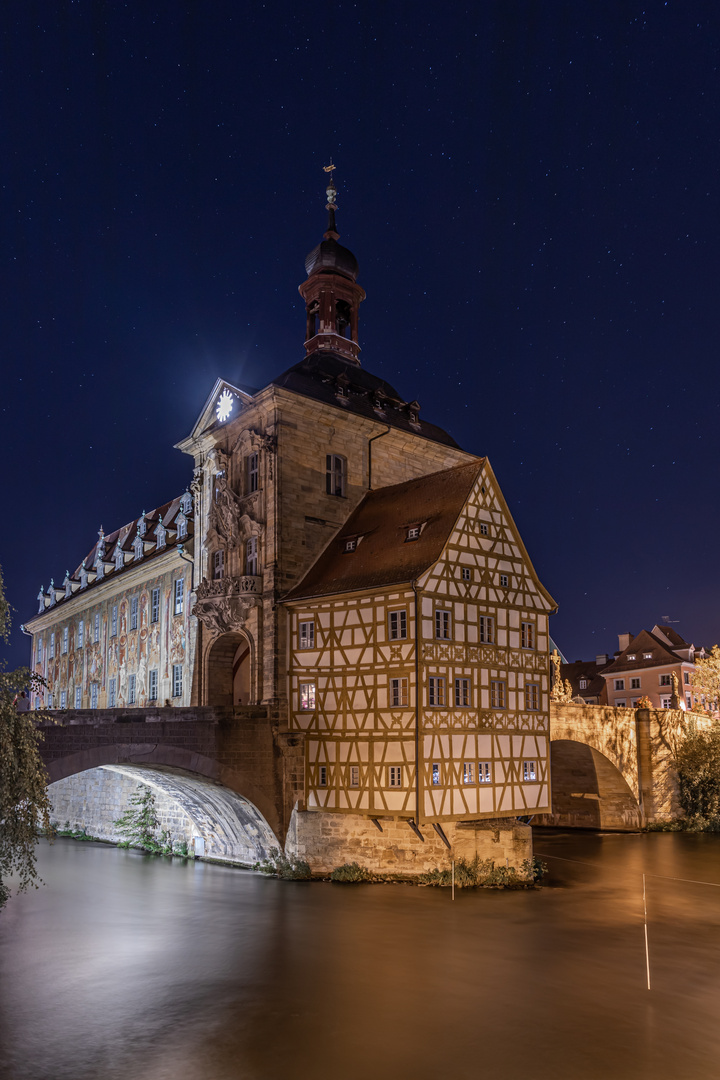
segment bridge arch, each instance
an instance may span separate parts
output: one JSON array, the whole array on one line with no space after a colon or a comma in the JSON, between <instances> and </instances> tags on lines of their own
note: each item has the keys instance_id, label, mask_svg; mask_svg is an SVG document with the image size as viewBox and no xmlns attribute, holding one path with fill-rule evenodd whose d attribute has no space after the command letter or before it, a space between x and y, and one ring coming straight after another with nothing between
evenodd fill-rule
<instances>
[{"instance_id":1,"label":"bridge arch","mask_svg":"<svg viewBox=\"0 0 720 1080\"><path fill-rule=\"evenodd\" d=\"M204 840L205 854L245 863L264 858L273 847L282 848L282 831L276 807L266 795L238 772L198 753L160 743L127 743L98 746L51 761L47 767L52 802L54 784L57 798L64 780L97 771L106 774L117 774L135 779L136 783L144 783L178 804L197 831L195 835ZM73 786L77 793L83 785L79 782Z\"/></svg>"},{"instance_id":2,"label":"bridge arch","mask_svg":"<svg viewBox=\"0 0 720 1080\"><path fill-rule=\"evenodd\" d=\"M569 739L556 739L551 742L552 813L538 816L533 823L556 826L631 831L642 827L642 813L636 796L618 767L609 757L590 744Z\"/></svg>"}]
</instances>

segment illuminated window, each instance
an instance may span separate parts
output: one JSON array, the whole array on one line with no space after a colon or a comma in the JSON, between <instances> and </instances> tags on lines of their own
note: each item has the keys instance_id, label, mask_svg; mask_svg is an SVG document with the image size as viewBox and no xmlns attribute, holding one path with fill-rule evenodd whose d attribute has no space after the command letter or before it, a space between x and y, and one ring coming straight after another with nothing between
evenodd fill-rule
<instances>
[{"instance_id":1,"label":"illuminated window","mask_svg":"<svg viewBox=\"0 0 720 1080\"><path fill-rule=\"evenodd\" d=\"M224 578L224 561L225 551L222 549L214 552L213 557L213 579L218 580Z\"/></svg>"},{"instance_id":2,"label":"illuminated window","mask_svg":"<svg viewBox=\"0 0 720 1080\"><path fill-rule=\"evenodd\" d=\"M132 705L136 703L136 674L130 674L128 678L128 704Z\"/></svg>"},{"instance_id":3,"label":"illuminated window","mask_svg":"<svg viewBox=\"0 0 720 1080\"><path fill-rule=\"evenodd\" d=\"M82 705L82 690L80 686L75 688L74 705L75 709L80 709Z\"/></svg>"},{"instance_id":4,"label":"illuminated window","mask_svg":"<svg viewBox=\"0 0 720 1080\"><path fill-rule=\"evenodd\" d=\"M479 618L479 629L478 634L480 643L493 643L495 639L494 632L494 617L486 616L481 615Z\"/></svg>"},{"instance_id":5,"label":"illuminated window","mask_svg":"<svg viewBox=\"0 0 720 1080\"><path fill-rule=\"evenodd\" d=\"M539 684L526 684L525 689L525 708L529 711L537 711L539 708Z\"/></svg>"},{"instance_id":6,"label":"illuminated window","mask_svg":"<svg viewBox=\"0 0 720 1080\"><path fill-rule=\"evenodd\" d=\"M310 649L314 648L315 642L314 621L303 621L299 623L299 649Z\"/></svg>"},{"instance_id":7,"label":"illuminated window","mask_svg":"<svg viewBox=\"0 0 720 1080\"><path fill-rule=\"evenodd\" d=\"M359 766L350 766L349 773L349 787L359 787L360 779Z\"/></svg>"},{"instance_id":8,"label":"illuminated window","mask_svg":"<svg viewBox=\"0 0 720 1080\"><path fill-rule=\"evenodd\" d=\"M174 664L172 670L172 696L175 698L182 696L182 664Z\"/></svg>"},{"instance_id":9,"label":"illuminated window","mask_svg":"<svg viewBox=\"0 0 720 1080\"><path fill-rule=\"evenodd\" d=\"M160 587L154 587L151 592L151 622L156 624L159 620L160 610Z\"/></svg>"},{"instance_id":10,"label":"illuminated window","mask_svg":"<svg viewBox=\"0 0 720 1080\"><path fill-rule=\"evenodd\" d=\"M635 661L636 659L636 654L632 653L634 654L627 654L627 660L630 661Z\"/></svg>"},{"instance_id":11,"label":"illuminated window","mask_svg":"<svg viewBox=\"0 0 720 1080\"><path fill-rule=\"evenodd\" d=\"M492 783L492 771L491 762L486 761L478 762L478 783Z\"/></svg>"},{"instance_id":12,"label":"illuminated window","mask_svg":"<svg viewBox=\"0 0 720 1080\"><path fill-rule=\"evenodd\" d=\"M300 706L301 710L314 710L316 699L314 683L300 683Z\"/></svg>"},{"instance_id":13,"label":"illuminated window","mask_svg":"<svg viewBox=\"0 0 720 1080\"><path fill-rule=\"evenodd\" d=\"M175 616L182 614L183 610L184 594L184 578L176 578L174 584L174 605L173 612Z\"/></svg>"},{"instance_id":14,"label":"illuminated window","mask_svg":"<svg viewBox=\"0 0 720 1080\"><path fill-rule=\"evenodd\" d=\"M504 680L491 680L491 708L504 709L506 700L506 688Z\"/></svg>"},{"instance_id":15,"label":"illuminated window","mask_svg":"<svg viewBox=\"0 0 720 1080\"><path fill-rule=\"evenodd\" d=\"M439 786L441 782L441 764L438 762L434 762L432 765L432 786Z\"/></svg>"},{"instance_id":16,"label":"illuminated window","mask_svg":"<svg viewBox=\"0 0 720 1080\"><path fill-rule=\"evenodd\" d=\"M259 490L259 454L256 452L247 456L246 461L246 490L249 495Z\"/></svg>"},{"instance_id":17,"label":"illuminated window","mask_svg":"<svg viewBox=\"0 0 720 1080\"><path fill-rule=\"evenodd\" d=\"M258 573L258 540L256 536L252 536L246 541L245 556L245 571L248 576L256 576Z\"/></svg>"},{"instance_id":18,"label":"illuminated window","mask_svg":"<svg viewBox=\"0 0 720 1080\"><path fill-rule=\"evenodd\" d=\"M139 600L137 596L131 598L130 607L130 630L136 630L138 627L138 622Z\"/></svg>"},{"instance_id":19,"label":"illuminated window","mask_svg":"<svg viewBox=\"0 0 720 1080\"><path fill-rule=\"evenodd\" d=\"M455 707L467 707L471 704L470 697L470 678L457 678L455 681Z\"/></svg>"},{"instance_id":20,"label":"illuminated window","mask_svg":"<svg viewBox=\"0 0 720 1080\"><path fill-rule=\"evenodd\" d=\"M338 455L326 455L326 493L330 495L342 497L345 495L346 479L346 460L342 457Z\"/></svg>"},{"instance_id":21,"label":"illuminated window","mask_svg":"<svg viewBox=\"0 0 720 1080\"><path fill-rule=\"evenodd\" d=\"M113 709L117 704L117 682L116 678L112 678L109 680L108 691L108 706Z\"/></svg>"},{"instance_id":22,"label":"illuminated window","mask_svg":"<svg viewBox=\"0 0 720 1080\"><path fill-rule=\"evenodd\" d=\"M405 677L401 678L394 678L390 679L390 705L393 707L402 707L408 705L408 679Z\"/></svg>"},{"instance_id":23,"label":"illuminated window","mask_svg":"<svg viewBox=\"0 0 720 1080\"><path fill-rule=\"evenodd\" d=\"M463 784L470 784L474 783L474 768L472 762L465 762L463 765Z\"/></svg>"},{"instance_id":24,"label":"illuminated window","mask_svg":"<svg viewBox=\"0 0 720 1080\"><path fill-rule=\"evenodd\" d=\"M406 639L407 635L407 618L405 610L390 611L388 616L389 630L389 636L390 640Z\"/></svg>"},{"instance_id":25,"label":"illuminated window","mask_svg":"<svg viewBox=\"0 0 720 1080\"><path fill-rule=\"evenodd\" d=\"M471 581L471 570L467 567L463 567L461 570L461 574L462 580L467 581Z\"/></svg>"},{"instance_id":26,"label":"illuminated window","mask_svg":"<svg viewBox=\"0 0 720 1080\"><path fill-rule=\"evenodd\" d=\"M111 611L111 637L117 637L118 621L118 609L117 605L113 605Z\"/></svg>"},{"instance_id":27,"label":"illuminated window","mask_svg":"<svg viewBox=\"0 0 720 1080\"><path fill-rule=\"evenodd\" d=\"M388 766L388 786L392 788L397 788L402 787L402 766Z\"/></svg>"},{"instance_id":28,"label":"illuminated window","mask_svg":"<svg viewBox=\"0 0 720 1080\"><path fill-rule=\"evenodd\" d=\"M446 610L435 610L435 635L436 639L451 639L451 612Z\"/></svg>"},{"instance_id":29,"label":"illuminated window","mask_svg":"<svg viewBox=\"0 0 720 1080\"><path fill-rule=\"evenodd\" d=\"M521 648L534 649L535 647L535 628L533 623L527 622L523 622L521 625Z\"/></svg>"},{"instance_id":30,"label":"illuminated window","mask_svg":"<svg viewBox=\"0 0 720 1080\"><path fill-rule=\"evenodd\" d=\"M652 652L644 652L643 654L643 658L646 659L652 659Z\"/></svg>"},{"instance_id":31,"label":"illuminated window","mask_svg":"<svg viewBox=\"0 0 720 1080\"><path fill-rule=\"evenodd\" d=\"M524 781L534 781L537 779L536 768L536 761L523 761L523 777Z\"/></svg>"},{"instance_id":32,"label":"illuminated window","mask_svg":"<svg viewBox=\"0 0 720 1080\"><path fill-rule=\"evenodd\" d=\"M158 697L158 669L153 669L148 672L148 701L156 701Z\"/></svg>"},{"instance_id":33,"label":"illuminated window","mask_svg":"<svg viewBox=\"0 0 720 1080\"><path fill-rule=\"evenodd\" d=\"M432 706L445 706L445 677L430 677L428 685L428 704Z\"/></svg>"}]
</instances>

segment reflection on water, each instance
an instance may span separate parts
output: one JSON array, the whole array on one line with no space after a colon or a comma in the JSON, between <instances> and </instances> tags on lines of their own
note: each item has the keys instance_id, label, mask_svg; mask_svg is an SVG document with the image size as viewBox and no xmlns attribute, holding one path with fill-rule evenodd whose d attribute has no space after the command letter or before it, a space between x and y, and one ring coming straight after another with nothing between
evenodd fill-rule
<instances>
[{"instance_id":1,"label":"reflection on water","mask_svg":"<svg viewBox=\"0 0 720 1080\"><path fill-rule=\"evenodd\" d=\"M5 1080L259 1080L319 1078L421 1080L491 1076L505 1080L708 1079L720 1076L720 888L669 880L681 878L720 884L720 836L538 834L535 848L551 857L551 883L540 891L459 893L453 904L448 890L280 882L215 866L154 859L104 846L61 840L40 850L44 889L12 900L0 917L0 1076ZM652 992L645 990L642 871L647 877Z\"/></svg>"}]
</instances>

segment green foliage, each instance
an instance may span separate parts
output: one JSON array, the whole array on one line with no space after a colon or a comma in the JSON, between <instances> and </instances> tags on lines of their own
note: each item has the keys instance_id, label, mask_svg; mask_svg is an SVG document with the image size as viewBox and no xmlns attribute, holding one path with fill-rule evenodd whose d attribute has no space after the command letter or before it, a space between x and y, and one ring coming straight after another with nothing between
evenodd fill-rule
<instances>
[{"instance_id":1,"label":"green foliage","mask_svg":"<svg viewBox=\"0 0 720 1080\"><path fill-rule=\"evenodd\" d=\"M288 880L310 880L313 874L307 862L297 859L289 859L277 848L273 848L267 858L254 864L253 869L265 874L279 877Z\"/></svg>"},{"instance_id":2,"label":"green foliage","mask_svg":"<svg viewBox=\"0 0 720 1080\"><path fill-rule=\"evenodd\" d=\"M25 667L8 672L2 663L0 669L0 908L9 895L9 888L4 882L12 875L16 876L18 893L24 891L31 885L37 887L36 853L35 849L39 833L50 826L50 805L47 792L47 774L40 755L39 745L43 737L37 726L38 720L46 721L50 718L37 712L17 713L14 700L21 690L39 691L43 682ZM7 640L10 628L10 607L6 599L0 570L0 638Z\"/></svg>"},{"instance_id":3,"label":"green foliage","mask_svg":"<svg viewBox=\"0 0 720 1080\"><path fill-rule=\"evenodd\" d=\"M527 880L531 880L534 882L540 882L549 869L548 865L536 856L531 859L524 860L521 865L521 876Z\"/></svg>"},{"instance_id":4,"label":"green foliage","mask_svg":"<svg viewBox=\"0 0 720 1080\"><path fill-rule=\"evenodd\" d=\"M710 711L718 708L718 702L720 698L720 648L716 644L704 658L696 657L695 662L695 669L692 676L693 711Z\"/></svg>"},{"instance_id":5,"label":"green foliage","mask_svg":"<svg viewBox=\"0 0 720 1080\"><path fill-rule=\"evenodd\" d=\"M691 724L687 734L677 748L675 760L678 778L680 804L689 823L699 818L711 823L720 819L720 727L716 726L708 731L699 731L695 725ZM705 827L701 831L718 831L718 829Z\"/></svg>"},{"instance_id":6,"label":"green foliage","mask_svg":"<svg viewBox=\"0 0 720 1080\"><path fill-rule=\"evenodd\" d=\"M186 839L181 841L177 842L173 845L173 854L184 859L188 859L190 855Z\"/></svg>"},{"instance_id":7,"label":"green foliage","mask_svg":"<svg viewBox=\"0 0 720 1080\"><path fill-rule=\"evenodd\" d=\"M459 889L485 887L498 887L512 889L524 888L540 879L548 868L539 859L525 860L521 867L521 873L514 867L495 866L493 859L481 860L477 855L470 861L460 857L455 863L455 887ZM423 885L446 887L452 885L452 867L442 869L436 868L420 876L419 883Z\"/></svg>"},{"instance_id":8,"label":"green foliage","mask_svg":"<svg viewBox=\"0 0 720 1080\"><path fill-rule=\"evenodd\" d=\"M96 838L89 834L85 828L79 829L70 829L70 822L66 822L62 829L51 823L50 830L50 835L70 838L82 841L94 841Z\"/></svg>"},{"instance_id":9,"label":"green foliage","mask_svg":"<svg viewBox=\"0 0 720 1080\"><path fill-rule=\"evenodd\" d=\"M357 883L371 881L373 876L367 869L354 862L344 864L334 869L330 875L330 880L334 882L345 883Z\"/></svg>"},{"instance_id":10,"label":"green foliage","mask_svg":"<svg viewBox=\"0 0 720 1080\"><path fill-rule=\"evenodd\" d=\"M154 854L164 853L163 848L168 843L164 832L159 842L155 835L159 825L155 804L155 796L149 787L139 783L138 789L130 798L130 808L118 819L113 822L125 839L118 844L119 847L137 847Z\"/></svg>"}]
</instances>

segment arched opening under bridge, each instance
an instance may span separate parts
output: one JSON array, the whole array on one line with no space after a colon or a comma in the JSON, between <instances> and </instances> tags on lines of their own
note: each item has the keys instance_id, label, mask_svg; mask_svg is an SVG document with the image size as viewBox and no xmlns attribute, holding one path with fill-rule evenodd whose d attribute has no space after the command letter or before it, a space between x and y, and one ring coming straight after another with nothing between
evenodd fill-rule
<instances>
[{"instance_id":1,"label":"arched opening under bridge","mask_svg":"<svg viewBox=\"0 0 720 1080\"><path fill-rule=\"evenodd\" d=\"M621 772L606 756L587 744L568 740L551 741L552 814L539 815L532 823L568 827L630 831L639 829L642 824L642 814L637 799Z\"/></svg>"}]
</instances>

